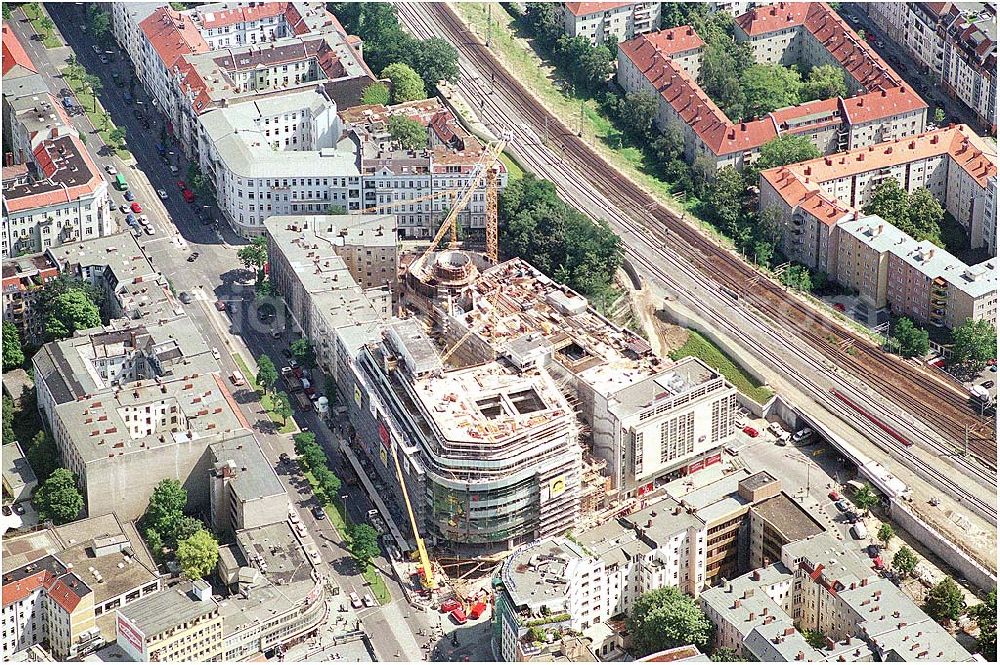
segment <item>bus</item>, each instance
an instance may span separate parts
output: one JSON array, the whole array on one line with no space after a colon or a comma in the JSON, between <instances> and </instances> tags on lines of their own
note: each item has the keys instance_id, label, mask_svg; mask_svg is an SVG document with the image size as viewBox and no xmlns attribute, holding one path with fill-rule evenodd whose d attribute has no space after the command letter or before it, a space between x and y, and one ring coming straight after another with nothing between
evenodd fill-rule
<instances>
[{"instance_id":1,"label":"bus","mask_svg":"<svg viewBox=\"0 0 1000 665\"><path fill-rule=\"evenodd\" d=\"M114 184L115 188L120 191L125 191L129 188L128 184L124 175L119 172L115 177Z\"/></svg>"}]
</instances>

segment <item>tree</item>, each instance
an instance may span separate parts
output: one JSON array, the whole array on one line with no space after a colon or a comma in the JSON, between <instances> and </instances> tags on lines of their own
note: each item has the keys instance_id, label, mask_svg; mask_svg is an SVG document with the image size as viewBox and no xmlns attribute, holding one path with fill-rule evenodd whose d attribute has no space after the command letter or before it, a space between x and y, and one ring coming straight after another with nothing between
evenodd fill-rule
<instances>
[{"instance_id":1,"label":"tree","mask_svg":"<svg viewBox=\"0 0 1000 665\"><path fill-rule=\"evenodd\" d=\"M919 241L928 240L940 246L941 225L944 220L944 210L937 198L925 187L920 187L913 191L907 199L907 210L906 221L900 228Z\"/></svg>"},{"instance_id":2,"label":"tree","mask_svg":"<svg viewBox=\"0 0 1000 665\"><path fill-rule=\"evenodd\" d=\"M163 541L169 541L171 535L177 531L177 524L183 516L183 510L187 502L187 492L177 479L163 479L155 486L150 498L148 506L142 519L143 527L157 532Z\"/></svg>"},{"instance_id":3,"label":"tree","mask_svg":"<svg viewBox=\"0 0 1000 665\"><path fill-rule=\"evenodd\" d=\"M267 354L261 354L257 360L258 370L257 379L257 383L264 389L265 393L270 392L277 381L278 373L273 362Z\"/></svg>"},{"instance_id":4,"label":"tree","mask_svg":"<svg viewBox=\"0 0 1000 665\"><path fill-rule=\"evenodd\" d=\"M715 650L710 657L711 661L716 662L745 662L745 659L740 656L734 649L727 647L722 647Z\"/></svg>"},{"instance_id":5,"label":"tree","mask_svg":"<svg viewBox=\"0 0 1000 665\"><path fill-rule=\"evenodd\" d=\"M315 367L316 363L314 349L310 340L306 338L300 338L293 341L290 346L290 351L293 357L304 369L311 369Z\"/></svg>"},{"instance_id":6,"label":"tree","mask_svg":"<svg viewBox=\"0 0 1000 665\"><path fill-rule=\"evenodd\" d=\"M282 418L282 423L283 425L287 423L287 419L292 416L293 412L288 394L284 392L278 392L273 398L273 411Z\"/></svg>"},{"instance_id":7,"label":"tree","mask_svg":"<svg viewBox=\"0 0 1000 665\"><path fill-rule=\"evenodd\" d=\"M899 345L900 356L908 358L925 356L929 349L929 335L927 331L916 326L909 318L903 317L896 322L893 332L893 336Z\"/></svg>"},{"instance_id":8,"label":"tree","mask_svg":"<svg viewBox=\"0 0 1000 665\"><path fill-rule=\"evenodd\" d=\"M972 374L978 374L990 360L997 359L997 334L995 326L985 319L976 320L968 319L952 331L952 354L950 362L954 365L968 369Z\"/></svg>"},{"instance_id":9,"label":"tree","mask_svg":"<svg viewBox=\"0 0 1000 665\"><path fill-rule=\"evenodd\" d=\"M987 662L997 662L996 635L996 624L997 606L996 589L993 589L988 595L984 603L978 604L969 609L969 615L977 622L980 632L977 642L977 648Z\"/></svg>"},{"instance_id":10,"label":"tree","mask_svg":"<svg viewBox=\"0 0 1000 665\"><path fill-rule=\"evenodd\" d=\"M45 15L39 19L39 25L46 34L47 37L54 28L55 24L49 16Z\"/></svg>"},{"instance_id":11,"label":"tree","mask_svg":"<svg viewBox=\"0 0 1000 665\"><path fill-rule=\"evenodd\" d=\"M258 284L264 280L263 268L267 261L267 239L263 236L259 236L252 239L250 243L239 250L237 256L244 268L255 271Z\"/></svg>"},{"instance_id":12,"label":"tree","mask_svg":"<svg viewBox=\"0 0 1000 665\"><path fill-rule=\"evenodd\" d=\"M821 631L815 630L807 630L809 629L803 631L803 637L810 646L816 649L823 649L826 645L826 636Z\"/></svg>"},{"instance_id":13,"label":"tree","mask_svg":"<svg viewBox=\"0 0 1000 665\"><path fill-rule=\"evenodd\" d=\"M712 625L699 608L693 599L674 587L665 587L645 593L637 600L633 609L627 620L627 627L633 638L633 643L639 655L644 655L688 644L693 644L703 650L707 644L712 630Z\"/></svg>"},{"instance_id":14,"label":"tree","mask_svg":"<svg viewBox=\"0 0 1000 665\"><path fill-rule=\"evenodd\" d=\"M40 430L28 443L24 454L39 482L44 482L61 464L61 455L53 438L44 430Z\"/></svg>"},{"instance_id":15,"label":"tree","mask_svg":"<svg viewBox=\"0 0 1000 665\"><path fill-rule=\"evenodd\" d=\"M158 532L152 528L148 528L142 533L150 550L155 559L159 561L163 554L164 543L162 538Z\"/></svg>"},{"instance_id":16,"label":"tree","mask_svg":"<svg viewBox=\"0 0 1000 665\"><path fill-rule=\"evenodd\" d=\"M654 96L648 93L629 93L619 100L617 107L617 113L621 124L625 129L626 133L636 141L642 141L648 139L652 131L657 112L658 105L657 100ZM670 142L669 149L673 149L673 137L666 139Z\"/></svg>"},{"instance_id":17,"label":"tree","mask_svg":"<svg viewBox=\"0 0 1000 665\"><path fill-rule=\"evenodd\" d=\"M7 442L15 441L17 437L14 432L12 426L15 413L14 401L6 394L2 396L2 441ZM35 470L33 464L32 469ZM38 473L35 471L37 477Z\"/></svg>"},{"instance_id":18,"label":"tree","mask_svg":"<svg viewBox=\"0 0 1000 665\"><path fill-rule=\"evenodd\" d=\"M879 503L879 497L873 490L869 484L865 483L861 488L856 491L853 498L853 502L862 512L866 512Z\"/></svg>"},{"instance_id":19,"label":"tree","mask_svg":"<svg viewBox=\"0 0 1000 665\"><path fill-rule=\"evenodd\" d=\"M418 100L426 98L426 94L423 81L417 73L407 64L400 62L396 62L385 68L381 74L381 78L391 80L391 97L393 105L409 101Z\"/></svg>"},{"instance_id":20,"label":"tree","mask_svg":"<svg viewBox=\"0 0 1000 665\"><path fill-rule=\"evenodd\" d=\"M701 86L708 95L730 119L739 120L748 117L746 110L746 96L740 82L741 75L753 58L748 46L735 44L731 39L717 41L710 41L703 53L700 75Z\"/></svg>"},{"instance_id":21,"label":"tree","mask_svg":"<svg viewBox=\"0 0 1000 665\"><path fill-rule=\"evenodd\" d=\"M189 538L199 531L205 528L202 521L194 517L183 515L175 522L171 538L172 542L178 543Z\"/></svg>"},{"instance_id":22,"label":"tree","mask_svg":"<svg viewBox=\"0 0 1000 665\"><path fill-rule=\"evenodd\" d=\"M66 468L58 468L37 488L32 501L40 516L43 521L52 520L56 525L67 523L77 518L84 505L83 497L77 489L75 475Z\"/></svg>"},{"instance_id":23,"label":"tree","mask_svg":"<svg viewBox=\"0 0 1000 665\"><path fill-rule=\"evenodd\" d=\"M924 610L938 622L948 621L957 621L965 607L964 596L960 587L951 577L946 577L931 588L926 597Z\"/></svg>"},{"instance_id":24,"label":"tree","mask_svg":"<svg viewBox=\"0 0 1000 665\"><path fill-rule=\"evenodd\" d=\"M779 278L784 285L799 291L807 292L812 289L812 283L810 273L806 267L798 264L793 264L786 267Z\"/></svg>"},{"instance_id":25,"label":"tree","mask_svg":"<svg viewBox=\"0 0 1000 665\"><path fill-rule=\"evenodd\" d=\"M120 148L124 145L126 136L126 128L121 126L116 126L109 134L109 139L114 143L117 148Z\"/></svg>"},{"instance_id":26,"label":"tree","mask_svg":"<svg viewBox=\"0 0 1000 665\"><path fill-rule=\"evenodd\" d=\"M868 203L864 208L864 212L869 215L877 215L900 228L905 224L907 217L907 211L908 195L901 187L898 181L893 178L888 178L876 187Z\"/></svg>"},{"instance_id":27,"label":"tree","mask_svg":"<svg viewBox=\"0 0 1000 665\"><path fill-rule=\"evenodd\" d=\"M96 4L92 4L88 6L87 17L89 28L95 40L100 41L104 39L110 31L110 16L107 12L100 10Z\"/></svg>"},{"instance_id":28,"label":"tree","mask_svg":"<svg viewBox=\"0 0 1000 665\"><path fill-rule=\"evenodd\" d=\"M353 555L365 568L370 563L372 559L379 555L380 550L378 544L378 533L370 524L356 524L350 529L351 543L350 549Z\"/></svg>"},{"instance_id":29,"label":"tree","mask_svg":"<svg viewBox=\"0 0 1000 665\"><path fill-rule=\"evenodd\" d=\"M829 99L835 97L846 97L848 92L845 73L841 68L833 65L820 65L811 69L806 80L803 84L801 91L801 102L820 99Z\"/></svg>"},{"instance_id":30,"label":"tree","mask_svg":"<svg viewBox=\"0 0 1000 665\"><path fill-rule=\"evenodd\" d=\"M759 172L770 168L792 164L821 157L822 153L817 149L806 135L785 134L769 141L761 147L760 156L753 165L752 179L747 181L756 186L758 180L756 176Z\"/></svg>"},{"instance_id":31,"label":"tree","mask_svg":"<svg viewBox=\"0 0 1000 665\"><path fill-rule=\"evenodd\" d=\"M84 291L73 289L60 294L53 299L47 313L45 321L46 336L49 341L53 341L66 338L78 331L100 326L101 321L98 309Z\"/></svg>"},{"instance_id":32,"label":"tree","mask_svg":"<svg viewBox=\"0 0 1000 665\"><path fill-rule=\"evenodd\" d=\"M884 547L887 547L889 543L895 535L893 527L887 523L882 523L877 532L877 539L882 542Z\"/></svg>"},{"instance_id":33,"label":"tree","mask_svg":"<svg viewBox=\"0 0 1000 665\"><path fill-rule=\"evenodd\" d=\"M325 211L325 215L344 215L348 214L348 209L344 206L336 205L332 205L327 207Z\"/></svg>"},{"instance_id":34,"label":"tree","mask_svg":"<svg viewBox=\"0 0 1000 665\"><path fill-rule=\"evenodd\" d=\"M3 371L6 372L21 366L25 363L25 358L21 344L19 332L16 326L11 321L3 321L2 326L2 363Z\"/></svg>"},{"instance_id":35,"label":"tree","mask_svg":"<svg viewBox=\"0 0 1000 665\"><path fill-rule=\"evenodd\" d=\"M410 63L412 67L421 77L427 89L434 90L437 83L442 80L453 83L457 81L459 76L458 53L455 47L447 41L439 37L433 37L422 41Z\"/></svg>"},{"instance_id":36,"label":"tree","mask_svg":"<svg viewBox=\"0 0 1000 665\"><path fill-rule=\"evenodd\" d=\"M388 88L384 83L376 82L366 87L362 92L361 103L367 105L388 105L390 100L390 93Z\"/></svg>"},{"instance_id":37,"label":"tree","mask_svg":"<svg viewBox=\"0 0 1000 665\"><path fill-rule=\"evenodd\" d=\"M178 543L177 552L177 558L183 572L188 578L194 580L202 578L209 574L214 570L218 560L219 552L219 544L208 530L201 529L188 538Z\"/></svg>"},{"instance_id":38,"label":"tree","mask_svg":"<svg viewBox=\"0 0 1000 665\"><path fill-rule=\"evenodd\" d=\"M946 119L946 112L941 108L939 107L935 109L933 116L933 120L935 124L940 125L944 123Z\"/></svg>"},{"instance_id":39,"label":"tree","mask_svg":"<svg viewBox=\"0 0 1000 665\"><path fill-rule=\"evenodd\" d=\"M300 432L300 433L293 435L293 441L297 455L302 455L305 449L316 444L316 438L314 433L310 432Z\"/></svg>"},{"instance_id":40,"label":"tree","mask_svg":"<svg viewBox=\"0 0 1000 665\"><path fill-rule=\"evenodd\" d=\"M802 85L801 78L795 66L788 68L778 65L770 65L754 64L745 70L741 77L741 85L746 101L746 117L757 118L777 109L799 104Z\"/></svg>"},{"instance_id":41,"label":"tree","mask_svg":"<svg viewBox=\"0 0 1000 665\"><path fill-rule=\"evenodd\" d=\"M83 77L83 83L93 96L94 100L94 106L93 111L97 112L98 97L103 89L103 81L97 76L88 74Z\"/></svg>"},{"instance_id":42,"label":"tree","mask_svg":"<svg viewBox=\"0 0 1000 665\"><path fill-rule=\"evenodd\" d=\"M428 143L428 131L419 121L404 116L394 115L389 119L388 126L388 130L392 139L400 144L403 149L410 150L419 150L427 147Z\"/></svg>"},{"instance_id":43,"label":"tree","mask_svg":"<svg viewBox=\"0 0 1000 665\"><path fill-rule=\"evenodd\" d=\"M892 561L892 566L904 576L911 574L914 570L918 562L917 556L909 547L904 545L895 554Z\"/></svg>"},{"instance_id":44,"label":"tree","mask_svg":"<svg viewBox=\"0 0 1000 665\"><path fill-rule=\"evenodd\" d=\"M743 178L732 165L727 165L718 171L714 180L708 187L705 199L712 216L722 232L730 236L734 236L743 216L745 187Z\"/></svg>"}]
</instances>

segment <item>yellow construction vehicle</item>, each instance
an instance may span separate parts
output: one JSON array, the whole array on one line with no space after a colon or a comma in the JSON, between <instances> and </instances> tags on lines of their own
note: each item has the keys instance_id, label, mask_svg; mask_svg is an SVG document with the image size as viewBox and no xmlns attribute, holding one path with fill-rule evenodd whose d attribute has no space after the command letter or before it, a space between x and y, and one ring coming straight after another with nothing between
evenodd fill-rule
<instances>
[{"instance_id":1,"label":"yellow construction vehicle","mask_svg":"<svg viewBox=\"0 0 1000 665\"><path fill-rule=\"evenodd\" d=\"M390 443L389 445L397 476L400 485L417 548L419 558L422 568L421 583L426 590L436 588L434 574L426 547L417 527L416 520L408 494L395 446Z\"/></svg>"}]
</instances>

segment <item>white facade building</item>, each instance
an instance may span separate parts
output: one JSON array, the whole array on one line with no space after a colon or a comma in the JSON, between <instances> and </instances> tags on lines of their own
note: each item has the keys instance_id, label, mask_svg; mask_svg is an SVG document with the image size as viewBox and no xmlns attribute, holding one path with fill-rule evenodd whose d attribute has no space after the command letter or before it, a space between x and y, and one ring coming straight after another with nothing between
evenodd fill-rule
<instances>
[{"instance_id":1,"label":"white facade building","mask_svg":"<svg viewBox=\"0 0 1000 665\"><path fill-rule=\"evenodd\" d=\"M605 44L613 51L615 44L658 29L660 25L661 2L562 2L562 11L565 33L571 37L584 37L594 45Z\"/></svg>"}]
</instances>

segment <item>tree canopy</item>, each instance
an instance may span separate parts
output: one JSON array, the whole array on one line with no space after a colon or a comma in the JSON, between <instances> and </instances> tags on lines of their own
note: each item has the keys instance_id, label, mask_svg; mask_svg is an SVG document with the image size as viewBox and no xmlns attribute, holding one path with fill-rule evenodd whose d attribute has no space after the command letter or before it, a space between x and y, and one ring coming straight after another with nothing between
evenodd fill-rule
<instances>
[{"instance_id":1,"label":"tree canopy","mask_svg":"<svg viewBox=\"0 0 1000 665\"><path fill-rule=\"evenodd\" d=\"M244 268L255 271L259 283L263 278L263 268L268 259L267 248L267 240L265 236L259 236L252 239L249 244L243 247L237 252L237 256Z\"/></svg>"},{"instance_id":2,"label":"tree canopy","mask_svg":"<svg viewBox=\"0 0 1000 665\"><path fill-rule=\"evenodd\" d=\"M702 612L694 600L675 587L664 587L643 594L636 602L632 611L627 620L627 627L633 638L633 643L639 657L659 651L689 644L693 644L701 649L705 648L711 635L712 625Z\"/></svg>"},{"instance_id":3,"label":"tree canopy","mask_svg":"<svg viewBox=\"0 0 1000 665\"><path fill-rule=\"evenodd\" d=\"M11 321L3 321L2 326L2 363L3 371L6 372L21 366L25 363L25 358L22 347L19 332L16 326Z\"/></svg>"},{"instance_id":4,"label":"tree canopy","mask_svg":"<svg viewBox=\"0 0 1000 665\"><path fill-rule=\"evenodd\" d=\"M977 642L977 648L987 662L997 662L996 627L997 603L996 590L995 588L988 594L985 603L978 604L969 609L969 615L977 621L980 632Z\"/></svg>"},{"instance_id":5,"label":"tree canopy","mask_svg":"<svg viewBox=\"0 0 1000 665\"><path fill-rule=\"evenodd\" d=\"M787 165L818 158L823 155L810 140L808 136L804 135L785 134L769 141L761 146L760 155L753 165L756 173L774 167ZM757 178L753 177L751 184L756 184Z\"/></svg>"},{"instance_id":6,"label":"tree canopy","mask_svg":"<svg viewBox=\"0 0 1000 665\"><path fill-rule=\"evenodd\" d=\"M77 331L95 327L101 325L100 314L98 308L84 290L71 288L55 296L46 311L45 325L46 337L51 341L67 338Z\"/></svg>"},{"instance_id":7,"label":"tree canopy","mask_svg":"<svg viewBox=\"0 0 1000 665\"><path fill-rule=\"evenodd\" d=\"M862 512L868 511L879 503L879 497L869 484L866 483L854 493L853 502Z\"/></svg>"},{"instance_id":8,"label":"tree canopy","mask_svg":"<svg viewBox=\"0 0 1000 665\"><path fill-rule=\"evenodd\" d=\"M500 249L505 258L519 256L547 275L600 303L611 294L611 284L623 258L623 253L620 239L603 220L595 223L560 200L552 183L527 174L522 178L507 185L500 199Z\"/></svg>"},{"instance_id":9,"label":"tree canopy","mask_svg":"<svg viewBox=\"0 0 1000 665\"><path fill-rule=\"evenodd\" d=\"M257 360L258 370L257 379L257 383L264 389L265 393L270 391L276 384L278 376L278 372L271 358L265 353L259 356Z\"/></svg>"},{"instance_id":10,"label":"tree canopy","mask_svg":"<svg viewBox=\"0 0 1000 665\"><path fill-rule=\"evenodd\" d=\"M51 520L57 525L66 523L76 519L83 507L85 501L77 488L74 474L66 468L57 468L35 491L32 501L42 520Z\"/></svg>"},{"instance_id":11,"label":"tree canopy","mask_svg":"<svg viewBox=\"0 0 1000 665\"><path fill-rule=\"evenodd\" d=\"M448 41L439 37L433 37L423 41L415 51L409 62L413 69L420 75L428 89L433 90L435 85L438 81L456 82L459 76L458 55L457 49Z\"/></svg>"},{"instance_id":12,"label":"tree canopy","mask_svg":"<svg viewBox=\"0 0 1000 665\"><path fill-rule=\"evenodd\" d=\"M187 492L177 479L163 479L155 486L150 498L147 509L142 519L143 528L147 531L152 531L156 533L160 543L170 546L176 545L176 535L183 516L183 510L187 502Z\"/></svg>"},{"instance_id":13,"label":"tree canopy","mask_svg":"<svg viewBox=\"0 0 1000 665\"><path fill-rule=\"evenodd\" d=\"M870 200L864 207L864 213L871 215L878 215L918 241L927 240L941 246L941 230L940 226L944 219L944 210L930 191L923 187L907 193L895 178L888 178L876 187Z\"/></svg>"},{"instance_id":14,"label":"tree canopy","mask_svg":"<svg viewBox=\"0 0 1000 665\"><path fill-rule=\"evenodd\" d=\"M846 97L848 92L845 73L842 68L832 65L822 65L811 68L801 90L801 102L816 100L829 99L835 97Z\"/></svg>"},{"instance_id":15,"label":"tree canopy","mask_svg":"<svg viewBox=\"0 0 1000 665\"><path fill-rule=\"evenodd\" d=\"M895 535L893 527L888 523L882 523L877 532L877 539L882 542L886 547Z\"/></svg>"},{"instance_id":16,"label":"tree canopy","mask_svg":"<svg viewBox=\"0 0 1000 665\"><path fill-rule=\"evenodd\" d=\"M403 149L410 150L418 150L428 147L428 130L417 120L403 116L393 115L388 122L388 130L392 139L400 144Z\"/></svg>"},{"instance_id":17,"label":"tree canopy","mask_svg":"<svg viewBox=\"0 0 1000 665\"><path fill-rule=\"evenodd\" d=\"M897 551L892 560L892 566L898 571L904 575L908 575L913 572L918 562L916 554L908 547L904 545Z\"/></svg>"},{"instance_id":18,"label":"tree canopy","mask_svg":"<svg viewBox=\"0 0 1000 665\"><path fill-rule=\"evenodd\" d=\"M390 94L389 89L383 82L377 82L371 84L364 89L362 93L361 103L367 105L388 105L390 101Z\"/></svg>"},{"instance_id":19,"label":"tree canopy","mask_svg":"<svg viewBox=\"0 0 1000 665\"><path fill-rule=\"evenodd\" d=\"M657 112L658 104L656 97L646 92L628 94L619 100L617 109L619 120L633 139L642 140L649 136L652 131ZM683 149L683 135L680 142ZM673 141L673 137L667 140Z\"/></svg>"},{"instance_id":20,"label":"tree canopy","mask_svg":"<svg viewBox=\"0 0 1000 665\"><path fill-rule=\"evenodd\" d=\"M309 339L304 337L295 340L291 343L289 349L292 356L304 369L313 369L316 365L316 360L313 345Z\"/></svg>"},{"instance_id":21,"label":"tree canopy","mask_svg":"<svg viewBox=\"0 0 1000 665\"><path fill-rule=\"evenodd\" d=\"M287 419L292 416L293 412L288 394L280 390L273 398L273 411L282 418L282 424L287 423Z\"/></svg>"},{"instance_id":22,"label":"tree canopy","mask_svg":"<svg viewBox=\"0 0 1000 665\"><path fill-rule=\"evenodd\" d=\"M749 118L759 118L777 109L799 104L802 85L801 77L796 67L784 67L777 65L753 64L742 73L740 84L745 98L745 115Z\"/></svg>"},{"instance_id":23,"label":"tree canopy","mask_svg":"<svg viewBox=\"0 0 1000 665\"><path fill-rule=\"evenodd\" d=\"M397 104L426 98L426 94L423 81L417 73L408 64L397 62L388 66L382 71L381 78L391 80L391 95L392 103Z\"/></svg>"},{"instance_id":24,"label":"tree canopy","mask_svg":"<svg viewBox=\"0 0 1000 665\"><path fill-rule=\"evenodd\" d=\"M90 4L87 9L87 19L89 28L94 39L99 42L109 35L111 26L110 15L108 12L104 11L96 4Z\"/></svg>"},{"instance_id":25,"label":"tree canopy","mask_svg":"<svg viewBox=\"0 0 1000 665\"><path fill-rule=\"evenodd\" d=\"M924 609L931 617L940 622L945 620L957 621L965 607L964 595L956 582L950 577L946 577L931 588L926 597Z\"/></svg>"},{"instance_id":26,"label":"tree canopy","mask_svg":"<svg viewBox=\"0 0 1000 665\"><path fill-rule=\"evenodd\" d=\"M915 325L909 318L903 317L897 321L894 327L893 336L899 345L900 355L907 358L924 356L929 351L929 332Z\"/></svg>"},{"instance_id":27,"label":"tree canopy","mask_svg":"<svg viewBox=\"0 0 1000 665\"><path fill-rule=\"evenodd\" d=\"M973 373L977 374L985 367L988 362L997 358L997 334L995 326L987 320L983 319L976 320L968 319L952 330L952 353L950 362L954 365L964 367Z\"/></svg>"},{"instance_id":28,"label":"tree canopy","mask_svg":"<svg viewBox=\"0 0 1000 665\"><path fill-rule=\"evenodd\" d=\"M371 560L378 556L380 552L378 541L378 533L373 527L367 524L360 523L351 526L351 551L354 557L363 565L369 564Z\"/></svg>"},{"instance_id":29,"label":"tree canopy","mask_svg":"<svg viewBox=\"0 0 1000 665\"><path fill-rule=\"evenodd\" d=\"M593 45L585 37L570 37L564 34L563 22L558 5L553 3L534 2L528 3L521 23L536 39L536 43L542 48L549 51L565 76L576 86L584 90L593 91L603 87L613 71L611 50L603 44Z\"/></svg>"},{"instance_id":30,"label":"tree canopy","mask_svg":"<svg viewBox=\"0 0 1000 665\"><path fill-rule=\"evenodd\" d=\"M17 438L12 426L15 414L14 401L5 393L2 397L2 442L8 442L15 441ZM31 465L36 474L38 476L37 470L34 469L34 465Z\"/></svg>"},{"instance_id":31,"label":"tree canopy","mask_svg":"<svg viewBox=\"0 0 1000 665\"><path fill-rule=\"evenodd\" d=\"M25 456L39 482L46 480L55 470L61 466L61 455L53 438L43 429L38 431L31 441L26 443Z\"/></svg>"},{"instance_id":32,"label":"tree canopy","mask_svg":"<svg viewBox=\"0 0 1000 665\"><path fill-rule=\"evenodd\" d=\"M185 575L190 579L195 580L205 577L214 570L218 560L219 552L219 545L211 533L205 529L201 529L186 539L179 542L177 548L177 559Z\"/></svg>"}]
</instances>

